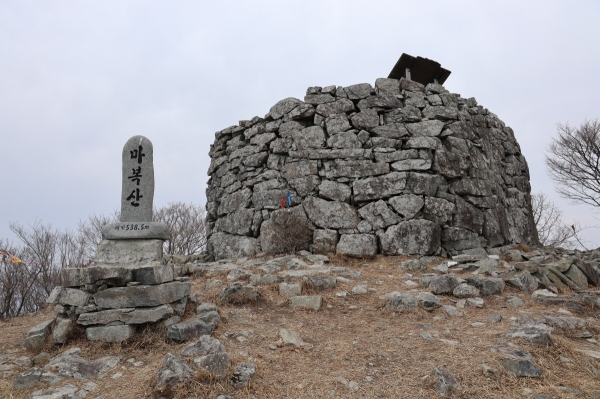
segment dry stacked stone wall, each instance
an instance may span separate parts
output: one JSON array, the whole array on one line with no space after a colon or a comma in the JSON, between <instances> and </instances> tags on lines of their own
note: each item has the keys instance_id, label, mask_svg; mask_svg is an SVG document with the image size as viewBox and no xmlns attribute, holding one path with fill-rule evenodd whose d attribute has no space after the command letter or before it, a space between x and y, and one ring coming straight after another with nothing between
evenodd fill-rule
<instances>
[{"instance_id":1,"label":"dry stacked stone wall","mask_svg":"<svg viewBox=\"0 0 600 399\"><path fill-rule=\"evenodd\" d=\"M273 222L285 212L293 212L312 229L311 251L318 253L339 253L354 256L369 256L378 253L393 255L449 255L518 243L537 244L537 234L532 217L528 166L511 129L474 99L450 93L438 84L423 85L403 78L399 79L377 79L374 87L366 83L343 87L310 87L303 101L289 97L276 103L264 118L257 117L217 132L210 151L211 161L207 194L209 250L217 259L251 255L258 252L276 251L273 238L281 233ZM290 192L293 206L281 210L282 197L287 198Z\"/></svg>"}]
</instances>

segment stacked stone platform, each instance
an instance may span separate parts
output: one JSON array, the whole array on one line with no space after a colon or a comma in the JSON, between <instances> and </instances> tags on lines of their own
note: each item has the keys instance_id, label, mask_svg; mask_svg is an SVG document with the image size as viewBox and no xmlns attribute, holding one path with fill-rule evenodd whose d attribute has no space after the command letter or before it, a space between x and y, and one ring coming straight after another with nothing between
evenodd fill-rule
<instances>
[{"instance_id":1,"label":"stacked stone platform","mask_svg":"<svg viewBox=\"0 0 600 399\"><path fill-rule=\"evenodd\" d=\"M343 87L310 87L303 100L287 98L275 104L264 118L256 117L217 132L209 154L212 159L208 173L207 206L209 226L209 249L217 259L241 257L274 250L272 237L281 233L274 230L274 221L282 212L295 212L300 219L306 220L312 232L311 250L316 253L338 253L355 256L369 256L379 253L391 255L453 255L466 252L479 253L487 249L518 243L537 244L537 234L532 217L528 166L511 128L472 98L467 99L449 92L439 84L424 85L403 79L377 79L374 87L366 83ZM291 196L291 208L281 209L282 198L288 207Z\"/></svg>"}]
</instances>

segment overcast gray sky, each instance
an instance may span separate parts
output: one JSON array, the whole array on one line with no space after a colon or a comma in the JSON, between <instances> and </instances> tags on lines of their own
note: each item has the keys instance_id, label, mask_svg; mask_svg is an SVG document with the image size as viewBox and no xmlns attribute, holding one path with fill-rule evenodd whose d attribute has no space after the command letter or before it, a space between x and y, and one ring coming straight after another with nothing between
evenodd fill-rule
<instances>
[{"instance_id":1,"label":"overcast gray sky","mask_svg":"<svg viewBox=\"0 0 600 399\"><path fill-rule=\"evenodd\" d=\"M544 191L562 208L567 219L595 225L593 207L574 206L558 197L544 167L544 154L558 122L575 124L600 117L599 96L600 82L600 1L326 1L15 1L0 1L0 144L2 152L0 211L0 237L15 240L8 226L11 221L32 225L37 219L59 228L72 228L91 214L107 214L120 207L122 145L133 135L143 134L154 143L155 177L155 206L177 201L205 204L209 146L216 131L256 115L263 117L278 100L291 96L303 99L307 86L346 85L368 82L387 76L402 52L436 60L452 72L445 85L451 92L474 98L512 127L529 164L533 192Z\"/></svg>"}]
</instances>

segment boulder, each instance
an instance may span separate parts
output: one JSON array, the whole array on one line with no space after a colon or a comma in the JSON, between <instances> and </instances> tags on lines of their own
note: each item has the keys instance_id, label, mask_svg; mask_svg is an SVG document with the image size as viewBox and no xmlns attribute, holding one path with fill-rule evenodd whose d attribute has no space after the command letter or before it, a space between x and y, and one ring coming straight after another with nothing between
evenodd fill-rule
<instances>
[{"instance_id":1,"label":"boulder","mask_svg":"<svg viewBox=\"0 0 600 399\"><path fill-rule=\"evenodd\" d=\"M356 227L360 221L355 208L348 204L340 202L333 202L320 199L315 197L308 196L302 204L311 222L320 227L326 229L352 229Z\"/></svg>"},{"instance_id":2,"label":"boulder","mask_svg":"<svg viewBox=\"0 0 600 399\"><path fill-rule=\"evenodd\" d=\"M46 383L53 384L63 379L62 378L46 370L37 367L33 367L19 375L13 382L13 388L18 390L27 389L31 388L39 384Z\"/></svg>"},{"instance_id":3,"label":"boulder","mask_svg":"<svg viewBox=\"0 0 600 399\"><path fill-rule=\"evenodd\" d=\"M313 253L318 254L323 254L323 255L335 253L338 239L338 234L336 230L331 230L315 229L313 233L313 243L311 249Z\"/></svg>"},{"instance_id":4,"label":"boulder","mask_svg":"<svg viewBox=\"0 0 600 399\"><path fill-rule=\"evenodd\" d=\"M420 304L426 309L424 310L431 311L435 309L442 306L442 302L441 302L440 298L433 294L428 292L419 292L417 299Z\"/></svg>"},{"instance_id":5,"label":"boulder","mask_svg":"<svg viewBox=\"0 0 600 399\"><path fill-rule=\"evenodd\" d=\"M400 222L400 218L394 212L389 209L387 205L382 199L368 204L358 210L360 217L370 223L370 224L374 230L381 229Z\"/></svg>"},{"instance_id":6,"label":"boulder","mask_svg":"<svg viewBox=\"0 0 600 399\"><path fill-rule=\"evenodd\" d=\"M501 295L504 289L505 285L504 280L500 278L489 278L467 277L467 283L473 286L478 288L482 296L497 295Z\"/></svg>"},{"instance_id":7,"label":"boulder","mask_svg":"<svg viewBox=\"0 0 600 399\"><path fill-rule=\"evenodd\" d=\"M160 389L168 385L173 385L184 381L192 377L194 373L187 363L182 360L180 356L168 352L161 361L156 379L156 387Z\"/></svg>"},{"instance_id":8,"label":"boulder","mask_svg":"<svg viewBox=\"0 0 600 399\"><path fill-rule=\"evenodd\" d=\"M302 308L306 309L319 310L322 304L322 296L295 296L290 298L289 299L289 306L292 308Z\"/></svg>"},{"instance_id":9,"label":"boulder","mask_svg":"<svg viewBox=\"0 0 600 399\"><path fill-rule=\"evenodd\" d=\"M444 367L438 367L431 372L431 376L437 379L434 386L437 392L442 396L450 395L452 393L456 391L461 391L462 389L460 384L449 370Z\"/></svg>"},{"instance_id":10,"label":"boulder","mask_svg":"<svg viewBox=\"0 0 600 399\"><path fill-rule=\"evenodd\" d=\"M393 311L402 310L416 308L418 305L417 299L409 293L396 293L390 297L385 307L386 310L395 310Z\"/></svg>"},{"instance_id":11,"label":"boulder","mask_svg":"<svg viewBox=\"0 0 600 399\"><path fill-rule=\"evenodd\" d=\"M430 281L429 286L434 294L449 294L453 293L454 289L459 285L459 283L456 277L452 275L446 275L439 276L434 278Z\"/></svg>"},{"instance_id":12,"label":"boulder","mask_svg":"<svg viewBox=\"0 0 600 399\"><path fill-rule=\"evenodd\" d=\"M259 245L257 240L251 237L228 234L220 232L218 232L211 235L208 241L216 260L217 259L229 259L247 256L251 256L259 252Z\"/></svg>"},{"instance_id":13,"label":"boulder","mask_svg":"<svg viewBox=\"0 0 600 399\"><path fill-rule=\"evenodd\" d=\"M181 356L186 357L193 357L202 356L215 353L225 352L225 348L218 339L214 338L209 335L202 335L196 342L189 345L184 348L181 353Z\"/></svg>"},{"instance_id":14,"label":"boulder","mask_svg":"<svg viewBox=\"0 0 600 399\"><path fill-rule=\"evenodd\" d=\"M408 176L406 172L392 172L381 176L373 177L362 179L358 179L354 181L353 186L354 197L355 201L363 201L388 198L402 193L406 187L407 177Z\"/></svg>"},{"instance_id":15,"label":"boulder","mask_svg":"<svg viewBox=\"0 0 600 399\"><path fill-rule=\"evenodd\" d=\"M252 378L256 371L256 365L252 363L241 362L235 369L231 378L230 382L233 387L237 389L243 388L248 382Z\"/></svg>"},{"instance_id":16,"label":"boulder","mask_svg":"<svg viewBox=\"0 0 600 399\"><path fill-rule=\"evenodd\" d=\"M205 335L210 335L216 326L217 322L206 321L206 317L200 316L196 316L192 318L169 326L167 330L167 338L178 341L185 341Z\"/></svg>"},{"instance_id":17,"label":"boulder","mask_svg":"<svg viewBox=\"0 0 600 399\"><path fill-rule=\"evenodd\" d=\"M385 233L378 234L381 244L382 253L389 255L433 255L440 247L441 230L439 225L431 221L420 219L414 219L407 221L401 222L396 225L389 227Z\"/></svg>"},{"instance_id":18,"label":"boulder","mask_svg":"<svg viewBox=\"0 0 600 399\"><path fill-rule=\"evenodd\" d=\"M349 202L352 190L348 185L341 183L333 181L327 180L323 180L318 188L320 196L324 198L329 199L334 201Z\"/></svg>"},{"instance_id":19,"label":"boulder","mask_svg":"<svg viewBox=\"0 0 600 399\"><path fill-rule=\"evenodd\" d=\"M231 361L228 352L219 352L217 353L213 353L197 357L193 359L193 363L196 368L200 369L209 374L220 378L224 377L227 373L231 366Z\"/></svg>"},{"instance_id":20,"label":"boulder","mask_svg":"<svg viewBox=\"0 0 600 399\"><path fill-rule=\"evenodd\" d=\"M411 219L422 209L424 205L424 201L422 197L412 194L406 194L399 196L393 197L389 199L389 203L397 213L403 216L405 220Z\"/></svg>"},{"instance_id":21,"label":"boulder","mask_svg":"<svg viewBox=\"0 0 600 399\"><path fill-rule=\"evenodd\" d=\"M480 290L475 287L471 285L465 284L467 283L462 283L457 286L452 292L453 296L460 298L465 298L478 297L480 294Z\"/></svg>"},{"instance_id":22,"label":"boulder","mask_svg":"<svg viewBox=\"0 0 600 399\"><path fill-rule=\"evenodd\" d=\"M375 256L377 253L377 240L375 235L367 234L342 234L336 248L336 252L339 254L354 257L358 257L363 258Z\"/></svg>"},{"instance_id":23,"label":"boulder","mask_svg":"<svg viewBox=\"0 0 600 399\"><path fill-rule=\"evenodd\" d=\"M532 292L538 289L538 283L536 279L526 270L521 272L509 275L504 278L507 284L520 289L527 292Z\"/></svg>"},{"instance_id":24,"label":"boulder","mask_svg":"<svg viewBox=\"0 0 600 399\"><path fill-rule=\"evenodd\" d=\"M102 379L109 371L114 369L122 358L115 356L110 356L104 357L90 361L86 360L78 355L80 348L72 348L51 359L49 363L44 368L58 372L61 376L80 380L85 379Z\"/></svg>"},{"instance_id":25,"label":"boulder","mask_svg":"<svg viewBox=\"0 0 600 399\"><path fill-rule=\"evenodd\" d=\"M306 286L311 289L317 291L322 291L328 289L334 288L337 284L336 277L332 276L308 276L306 282Z\"/></svg>"},{"instance_id":26,"label":"boulder","mask_svg":"<svg viewBox=\"0 0 600 399\"><path fill-rule=\"evenodd\" d=\"M220 291L218 299L219 303L223 304L232 303L240 304L249 302L253 302L257 300L259 296L257 288L250 285L245 285L241 282L234 282L225 287Z\"/></svg>"}]
</instances>

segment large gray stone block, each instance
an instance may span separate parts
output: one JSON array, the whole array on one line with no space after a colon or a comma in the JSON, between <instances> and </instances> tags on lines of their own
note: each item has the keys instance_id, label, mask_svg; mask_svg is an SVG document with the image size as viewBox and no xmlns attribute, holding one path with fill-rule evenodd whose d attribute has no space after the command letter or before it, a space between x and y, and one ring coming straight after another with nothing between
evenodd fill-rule
<instances>
[{"instance_id":1,"label":"large gray stone block","mask_svg":"<svg viewBox=\"0 0 600 399\"><path fill-rule=\"evenodd\" d=\"M93 298L97 306L104 308L113 309L137 307L148 307L157 306L177 301L185 297L189 296L191 284L186 282L172 282L168 283L155 285L139 285L135 286L110 288L96 293Z\"/></svg>"},{"instance_id":2,"label":"large gray stone block","mask_svg":"<svg viewBox=\"0 0 600 399\"><path fill-rule=\"evenodd\" d=\"M185 341L193 338L197 338L204 335L210 335L215 325L214 323L207 322L200 316L193 317L194 318L174 324L168 327L167 332L167 338L179 341Z\"/></svg>"},{"instance_id":3,"label":"large gray stone block","mask_svg":"<svg viewBox=\"0 0 600 399\"><path fill-rule=\"evenodd\" d=\"M240 257L253 255L260 251L258 242L255 238L244 236L240 236L223 233L213 233L209 239L209 243L212 248L215 259L234 259Z\"/></svg>"},{"instance_id":4,"label":"large gray stone block","mask_svg":"<svg viewBox=\"0 0 600 399\"><path fill-rule=\"evenodd\" d=\"M92 341L113 342L118 343L128 339L132 337L135 333L135 327L128 325L116 325L112 326L104 326L88 327L86 330L86 335L88 340Z\"/></svg>"},{"instance_id":5,"label":"large gray stone block","mask_svg":"<svg viewBox=\"0 0 600 399\"><path fill-rule=\"evenodd\" d=\"M358 212L362 219L363 219L370 223L374 230L385 228L391 225L396 224L402 220L394 212L389 209L387 205L383 200L378 200L380 201L372 202L359 209Z\"/></svg>"},{"instance_id":6,"label":"large gray stone block","mask_svg":"<svg viewBox=\"0 0 600 399\"><path fill-rule=\"evenodd\" d=\"M53 289L46 301L46 303L52 304L56 304L74 306L83 306L87 305L90 299L90 294L86 292L77 289L69 288L58 286Z\"/></svg>"},{"instance_id":7,"label":"large gray stone block","mask_svg":"<svg viewBox=\"0 0 600 399\"><path fill-rule=\"evenodd\" d=\"M313 242L312 246L311 251L316 254L321 254L325 255L335 253L336 248L338 240L338 234L336 230L322 229L315 229L313 233Z\"/></svg>"},{"instance_id":8,"label":"large gray stone block","mask_svg":"<svg viewBox=\"0 0 600 399\"><path fill-rule=\"evenodd\" d=\"M133 239L129 240L102 240L97 247L95 256L92 263L92 266L112 265L119 266L130 264L147 265L158 265L162 264L163 255L162 246L164 241L156 239L149 240L143 239Z\"/></svg>"},{"instance_id":9,"label":"large gray stone block","mask_svg":"<svg viewBox=\"0 0 600 399\"><path fill-rule=\"evenodd\" d=\"M384 199L402 193L406 187L407 176L407 172L392 172L385 175L355 180L353 184L354 198L357 201L363 201L379 199Z\"/></svg>"},{"instance_id":10,"label":"large gray stone block","mask_svg":"<svg viewBox=\"0 0 600 399\"><path fill-rule=\"evenodd\" d=\"M419 219L409 220L410 221L401 222L396 225L389 227L385 233L379 235L383 254L394 255L432 255L439 249L440 245L441 230L439 225L431 221Z\"/></svg>"},{"instance_id":11,"label":"large gray stone block","mask_svg":"<svg viewBox=\"0 0 600 399\"><path fill-rule=\"evenodd\" d=\"M377 239L375 235L369 234L342 234L336 248L338 254L354 257L365 258L375 256L377 253Z\"/></svg>"},{"instance_id":12,"label":"large gray stone block","mask_svg":"<svg viewBox=\"0 0 600 399\"><path fill-rule=\"evenodd\" d=\"M310 220L316 225L322 228L328 229L349 228L356 228L360 220L355 208L348 204L339 202L333 202L320 199L315 197L308 196L303 203L304 208Z\"/></svg>"}]
</instances>

